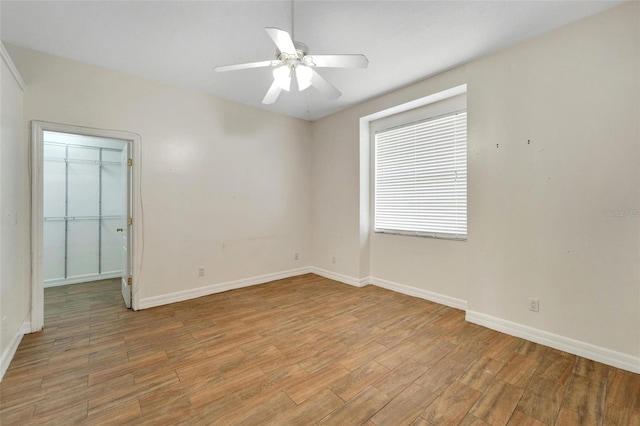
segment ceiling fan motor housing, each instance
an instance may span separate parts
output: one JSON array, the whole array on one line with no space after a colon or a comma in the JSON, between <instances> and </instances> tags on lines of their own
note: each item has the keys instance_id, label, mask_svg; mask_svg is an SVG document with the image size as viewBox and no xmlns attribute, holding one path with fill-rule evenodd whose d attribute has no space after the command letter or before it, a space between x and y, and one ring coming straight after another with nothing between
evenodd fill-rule
<instances>
[{"instance_id":1,"label":"ceiling fan motor housing","mask_svg":"<svg viewBox=\"0 0 640 426\"><path fill-rule=\"evenodd\" d=\"M308 47L306 44L299 42L293 42L296 49L295 55L292 53L288 53L282 52L278 49L276 49L276 58L286 63L294 62L295 63L301 62L304 57L308 54Z\"/></svg>"}]
</instances>

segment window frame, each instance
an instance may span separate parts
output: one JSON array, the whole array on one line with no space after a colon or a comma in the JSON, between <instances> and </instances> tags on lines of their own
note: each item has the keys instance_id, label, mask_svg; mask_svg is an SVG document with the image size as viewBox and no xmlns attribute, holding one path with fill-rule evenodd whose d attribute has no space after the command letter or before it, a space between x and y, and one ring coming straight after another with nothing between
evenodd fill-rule
<instances>
[{"instance_id":1,"label":"window frame","mask_svg":"<svg viewBox=\"0 0 640 426\"><path fill-rule=\"evenodd\" d=\"M468 235L468 179L467 175L468 165L468 132L466 97L466 92L463 96L464 106L458 106L455 102L452 106L445 104L444 111L438 103L446 103L448 99L436 103L434 110L434 104L426 104L426 111L416 111L412 110L405 112L406 118L403 113L391 120L391 125L377 125L378 129L371 128L372 152L372 168L373 174L372 184L373 188L372 195L372 230L378 234L386 234L451 240L456 241L467 241ZM428 122L460 114L465 113L464 162L464 172L465 178L464 185L464 233L458 232L440 232L436 230L422 231L415 229L399 229L378 227L378 166L378 135L403 128L414 126L418 127ZM454 167L454 172L458 172L462 169ZM457 151L454 146L451 152Z\"/></svg>"}]
</instances>

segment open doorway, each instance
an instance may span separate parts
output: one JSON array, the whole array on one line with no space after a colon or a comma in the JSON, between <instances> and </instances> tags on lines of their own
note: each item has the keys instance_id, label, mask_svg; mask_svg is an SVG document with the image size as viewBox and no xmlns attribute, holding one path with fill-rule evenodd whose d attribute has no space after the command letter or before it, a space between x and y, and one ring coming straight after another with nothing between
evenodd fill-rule
<instances>
[{"instance_id":1,"label":"open doorway","mask_svg":"<svg viewBox=\"0 0 640 426\"><path fill-rule=\"evenodd\" d=\"M44 288L103 280L116 280L120 282L124 305L137 309L134 273L135 268L133 236L134 212L134 196L133 159L139 136L126 132L104 130L33 121L32 126L32 151L31 155L32 173L32 331L41 330L44 324Z\"/></svg>"},{"instance_id":2,"label":"open doorway","mask_svg":"<svg viewBox=\"0 0 640 426\"><path fill-rule=\"evenodd\" d=\"M127 243L123 244L124 224L127 217L125 202L127 198L126 163L121 160L128 145L126 141L55 132L45 131L43 137L43 277L45 288L123 277L126 273L123 259L126 255Z\"/></svg>"}]
</instances>

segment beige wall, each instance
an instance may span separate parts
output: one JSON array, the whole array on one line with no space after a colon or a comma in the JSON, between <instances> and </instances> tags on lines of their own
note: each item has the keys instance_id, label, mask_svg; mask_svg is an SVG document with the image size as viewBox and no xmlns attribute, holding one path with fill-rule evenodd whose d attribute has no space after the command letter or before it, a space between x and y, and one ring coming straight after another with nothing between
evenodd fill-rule
<instances>
[{"instance_id":1,"label":"beige wall","mask_svg":"<svg viewBox=\"0 0 640 426\"><path fill-rule=\"evenodd\" d=\"M640 4L632 2L598 15L313 123L312 178L312 237L313 265L358 279L368 276L466 301L468 310L635 357L640 356L640 217L634 214L640 210L639 123L640 109ZM469 201L469 233L467 242L374 234L360 235L361 199L365 196L359 186L359 118L425 96L466 83L468 87ZM528 312L528 297L540 298L540 313ZM607 216L607 212L633 212L619 217ZM369 243L369 252L359 250Z\"/></svg>"},{"instance_id":2,"label":"beige wall","mask_svg":"<svg viewBox=\"0 0 640 426\"><path fill-rule=\"evenodd\" d=\"M0 319L2 319L0 329L0 380L13 354L9 353L16 348L24 320L28 321L30 295L29 264L29 226L28 203L29 191L22 190L27 181L26 152L22 137L23 91L8 65L3 54L0 62L0 170Z\"/></svg>"},{"instance_id":3,"label":"beige wall","mask_svg":"<svg viewBox=\"0 0 640 426\"><path fill-rule=\"evenodd\" d=\"M317 267L353 277L360 277L359 267L359 209L359 175L358 116L345 113L312 123L312 166L311 170L312 180L312 264Z\"/></svg>"},{"instance_id":4,"label":"beige wall","mask_svg":"<svg viewBox=\"0 0 640 426\"><path fill-rule=\"evenodd\" d=\"M144 210L144 252L139 284L139 295L141 299L299 268L310 264L309 200L310 178L308 171L310 164L309 123L188 91L166 86L131 76L9 45L8 49L25 81L25 126L33 120L139 133L142 140L142 194ZM205 267L205 277L198 277L198 267ZM300 252L300 260L294 261L294 252Z\"/></svg>"}]
</instances>

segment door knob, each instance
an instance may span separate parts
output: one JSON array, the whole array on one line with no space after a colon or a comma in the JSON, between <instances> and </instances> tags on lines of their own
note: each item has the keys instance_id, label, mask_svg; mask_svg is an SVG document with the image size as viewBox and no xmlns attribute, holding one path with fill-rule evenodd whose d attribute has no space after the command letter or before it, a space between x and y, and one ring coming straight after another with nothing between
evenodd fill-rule
<instances>
[{"instance_id":1,"label":"door knob","mask_svg":"<svg viewBox=\"0 0 640 426\"><path fill-rule=\"evenodd\" d=\"M117 228L116 231L119 232L123 232L123 228Z\"/></svg>"}]
</instances>

